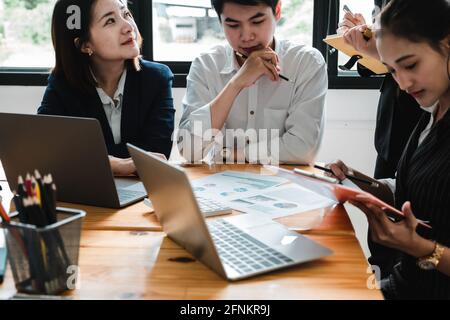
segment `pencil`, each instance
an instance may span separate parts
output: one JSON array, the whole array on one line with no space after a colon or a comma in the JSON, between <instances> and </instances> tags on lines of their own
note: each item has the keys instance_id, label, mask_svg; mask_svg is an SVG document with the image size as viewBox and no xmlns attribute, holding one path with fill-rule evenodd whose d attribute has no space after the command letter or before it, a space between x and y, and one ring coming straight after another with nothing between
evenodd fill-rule
<instances>
[{"instance_id":1,"label":"pencil","mask_svg":"<svg viewBox=\"0 0 450 320\"><path fill-rule=\"evenodd\" d=\"M364 31L362 31L363 36L366 41L370 40L371 39L373 35L371 29L367 27ZM344 11L349 14L354 18L355 18L355 16L346 4L345 6L344 4L343 9Z\"/></svg>"},{"instance_id":2,"label":"pencil","mask_svg":"<svg viewBox=\"0 0 450 320\"><path fill-rule=\"evenodd\" d=\"M10 218L9 215L8 215L3 207L2 203L0 201L0 215L3 221L10 222Z\"/></svg>"},{"instance_id":3,"label":"pencil","mask_svg":"<svg viewBox=\"0 0 450 320\"><path fill-rule=\"evenodd\" d=\"M19 176L18 178L18 182L17 193L21 198L27 197L27 192L24 185L24 181L22 177L23 176Z\"/></svg>"},{"instance_id":4,"label":"pencil","mask_svg":"<svg viewBox=\"0 0 450 320\"><path fill-rule=\"evenodd\" d=\"M246 59L249 57L245 55L237 51L236 50L236 55L237 55L242 58L245 59ZM279 74L279 77L284 80L288 82L293 82L290 80L288 80L290 79L286 77L281 74Z\"/></svg>"},{"instance_id":5,"label":"pencil","mask_svg":"<svg viewBox=\"0 0 450 320\"><path fill-rule=\"evenodd\" d=\"M354 175L345 175L346 177L347 178L353 181L357 181L371 186L377 188L379 187L379 183L361 178L353 176ZM323 167L318 165L314 165L314 167L321 170L329 173L333 173L331 169Z\"/></svg>"},{"instance_id":6,"label":"pencil","mask_svg":"<svg viewBox=\"0 0 450 320\"><path fill-rule=\"evenodd\" d=\"M31 177L29 173L28 172L25 178L24 186L28 196L31 197L33 194L32 186Z\"/></svg>"}]
</instances>

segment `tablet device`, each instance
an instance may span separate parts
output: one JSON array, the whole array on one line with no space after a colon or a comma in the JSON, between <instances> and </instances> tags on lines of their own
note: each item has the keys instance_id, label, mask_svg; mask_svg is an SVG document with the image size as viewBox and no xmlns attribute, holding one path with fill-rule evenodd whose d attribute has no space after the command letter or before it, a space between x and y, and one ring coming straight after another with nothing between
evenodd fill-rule
<instances>
[{"instance_id":1,"label":"tablet device","mask_svg":"<svg viewBox=\"0 0 450 320\"><path fill-rule=\"evenodd\" d=\"M334 200L339 203L343 203L350 200L361 201L355 196L360 195L364 195L368 197L370 202L383 210L392 221L396 222L404 219L404 215L401 211L369 193L359 189L356 189L341 185L338 180L330 177L322 176L297 168L292 171L277 167L271 166L264 166L269 170L276 173L277 176L283 177L312 191ZM418 220L419 224L427 228L432 228L424 221Z\"/></svg>"}]
</instances>

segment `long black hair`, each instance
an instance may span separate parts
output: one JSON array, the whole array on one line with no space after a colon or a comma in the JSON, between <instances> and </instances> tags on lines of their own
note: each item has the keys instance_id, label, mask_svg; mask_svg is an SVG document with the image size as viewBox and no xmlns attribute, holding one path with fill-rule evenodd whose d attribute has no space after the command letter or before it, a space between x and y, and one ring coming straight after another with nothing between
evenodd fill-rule
<instances>
[{"instance_id":1,"label":"long black hair","mask_svg":"<svg viewBox=\"0 0 450 320\"><path fill-rule=\"evenodd\" d=\"M52 71L53 75L65 78L71 86L85 93L90 93L95 92L96 83L90 70L90 62L89 55L81 51L82 45L90 40L90 27L92 19L93 10L97 0L58 0L55 5L53 12L51 29L53 46L55 51L55 65ZM73 28L69 28L68 23L70 8L75 6L79 9L80 17L80 25ZM126 65L133 66L137 72L140 68L139 57L127 61ZM138 31L138 45L141 46L142 42L141 36ZM127 0L120 0L125 3ZM80 39L75 43L76 38Z\"/></svg>"},{"instance_id":2,"label":"long black hair","mask_svg":"<svg viewBox=\"0 0 450 320\"><path fill-rule=\"evenodd\" d=\"M432 48L441 53L443 53L441 45L441 41L450 36L450 0L392 0L385 6L380 14L379 19L381 30L377 33L381 35L386 32L413 42L427 42Z\"/></svg>"}]
</instances>

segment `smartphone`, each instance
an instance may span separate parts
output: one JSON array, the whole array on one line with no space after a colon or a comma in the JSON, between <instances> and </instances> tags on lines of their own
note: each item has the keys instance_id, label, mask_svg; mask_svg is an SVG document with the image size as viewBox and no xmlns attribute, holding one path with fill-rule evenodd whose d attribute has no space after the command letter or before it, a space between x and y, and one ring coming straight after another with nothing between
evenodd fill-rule
<instances>
[{"instance_id":1,"label":"smartphone","mask_svg":"<svg viewBox=\"0 0 450 320\"><path fill-rule=\"evenodd\" d=\"M369 195L370 199L371 199L369 202L379 207L387 216L390 220L394 222L398 222L404 219L405 219L404 214L403 212L392 206L388 204L376 197L368 193L364 192L364 194ZM429 225L429 221L425 221L418 219L417 219L419 224L428 229L432 229L433 228ZM360 201L356 196L356 195L361 193L359 193L356 192L351 196L348 198L352 200Z\"/></svg>"},{"instance_id":2,"label":"smartphone","mask_svg":"<svg viewBox=\"0 0 450 320\"><path fill-rule=\"evenodd\" d=\"M318 181L319 182L326 182L322 184L324 188L318 192L316 191L319 189L313 190L310 188L311 190L330 198L329 193L325 194L326 190L324 189L329 189L333 195L336 200L341 203L351 200L360 201L356 196L363 194L369 197L371 203L381 208L392 221L397 222L403 220L404 216L403 212L388 204L376 197L371 194L361 190L355 189L339 184L338 180L330 177L322 176L303 170L296 168L294 170L295 173ZM431 229L431 227L428 223L428 221L423 221L418 219L419 224L427 228Z\"/></svg>"}]
</instances>

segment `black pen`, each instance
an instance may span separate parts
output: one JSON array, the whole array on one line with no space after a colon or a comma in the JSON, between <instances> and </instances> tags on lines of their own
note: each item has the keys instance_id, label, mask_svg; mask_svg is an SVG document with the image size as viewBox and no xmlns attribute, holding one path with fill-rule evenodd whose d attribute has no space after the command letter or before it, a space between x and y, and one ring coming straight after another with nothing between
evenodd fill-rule
<instances>
[{"instance_id":1,"label":"black pen","mask_svg":"<svg viewBox=\"0 0 450 320\"><path fill-rule=\"evenodd\" d=\"M353 17L354 17L354 15L347 5L344 5L343 8L344 11L349 14Z\"/></svg>"},{"instance_id":2,"label":"black pen","mask_svg":"<svg viewBox=\"0 0 450 320\"><path fill-rule=\"evenodd\" d=\"M372 187L377 188L379 187L379 183L361 178L353 176L354 175L345 175L348 179L356 181L370 185ZM333 173L331 169L323 167L318 165L314 165L314 167L321 170L329 173Z\"/></svg>"},{"instance_id":3,"label":"black pen","mask_svg":"<svg viewBox=\"0 0 450 320\"><path fill-rule=\"evenodd\" d=\"M237 55L242 58L245 59L249 58L245 55L237 51L236 50L236 55ZM280 74L279 73L279 77L284 80L288 82L293 82L290 80L286 77Z\"/></svg>"}]
</instances>

